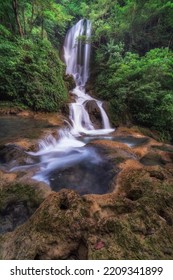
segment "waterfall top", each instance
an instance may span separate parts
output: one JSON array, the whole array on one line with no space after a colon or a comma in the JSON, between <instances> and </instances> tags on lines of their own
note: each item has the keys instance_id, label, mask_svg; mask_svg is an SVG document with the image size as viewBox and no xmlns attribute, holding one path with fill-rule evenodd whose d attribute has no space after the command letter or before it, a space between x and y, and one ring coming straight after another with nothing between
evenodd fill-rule
<instances>
[{"instance_id":1,"label":"waterfall top","mask_svg":"<svg viewBox=\"0 0 173 280\"><path fill-rule=\"evenodd\" d=\"M82 86L84 87L89 77L89 67L91 48L91 44L87 42L88 40L91 36L91 21L82 19L72 27L68 32L65 39L64 48L64 55L66 66L66 74L74 75L73 76L77 86ZM81 39L80 41L80 39L81 36L85 36L86 40L85 44Z\"/></svg>"}]
</instances>

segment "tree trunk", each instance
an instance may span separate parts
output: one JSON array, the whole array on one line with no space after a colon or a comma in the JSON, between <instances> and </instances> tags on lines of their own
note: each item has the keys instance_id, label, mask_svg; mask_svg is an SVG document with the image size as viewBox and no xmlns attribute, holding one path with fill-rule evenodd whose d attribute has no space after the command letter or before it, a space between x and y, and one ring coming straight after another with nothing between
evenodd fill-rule
<instances>
[{"instance_id":1,"label":"tree trunk","mask_svg":"<svg viewBox=\"0 0 173 280\"><path fill-rule=\"evenodd\" d=\"M31 35L32 31L34 23L34 3L32 3L32 14L30 20L30 33Z\"/></svg>"},{"instance_id":2,"label":"tree trunk","mask_svg":"<svg viewBox=\"0 0 173 280\"><path fill-rule=\"evenodd\" d=\"M23 37L23 31L20 23L18 9L18 5L17 0L12 0L12 5L15 16L16 21L18 29L18 31L21 37Z\"/></svg>"},{"instance_id":3,"label":"tree trunk","mask_svg":"<svg viewBox=\"0 0 173 280\"><path fill-rule=\"evenodd\" d=\"M23 6L22 11L23 25L23 32L25 36L26 34L26 23L25 10Z\"/></svg>"},{"instance_id":4,"label":"tree trunk","mask_svg":"<svg viewBox=\"0 0 173 280\"><path fill-rule=\"evenodd\" d=\"M43 41L44 37L44 18L42 16L41 25L41 38Z\"/></svg>"}]
</instances>

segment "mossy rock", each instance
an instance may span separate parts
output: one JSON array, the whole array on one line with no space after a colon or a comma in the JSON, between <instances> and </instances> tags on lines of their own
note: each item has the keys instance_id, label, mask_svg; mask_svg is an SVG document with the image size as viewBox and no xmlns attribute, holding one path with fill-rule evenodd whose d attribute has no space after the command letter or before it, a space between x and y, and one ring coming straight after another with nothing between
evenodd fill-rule
<instances>
[{"instance_id":1,"label":"mossy rock","mask_svg":"<svg viewBox=\"0 0 173 280\"><path fill-rule=\"evenodd\" d=\"M44 199L44 196L41 190L39 190L28 184L14 183L15 184L11 184L1 187L0 192L0 233L3 234L6 232L12 231L17 227L22 224L26 222L30 216L34 213Z\"/></svg>"},{"instance_id":2,"label":"mossy rock","mask_svg":"<svg viewBox=\"0 0 173 280\"><path fill-rule=\"evenodd\" d=\"M69 91L75 88L76 85L74 79L72 75L64 75L64 79L66 86L68 90Z\"/></svg>"},{"instance_id":3,"label":"mossy rock","mask_svg":"<svg viewBox=\"0 0 173 280\"><path fill-rule=\"evenodd\" d=\"M137 168L130 166L120 172L118 181L119 185L118 192L111 193L103 196L87 195L83 197L70 190L62 190L58 193L52 193L46 198L35 213L30 218L27 222L19 227L13 232L4 235L0 242L0 258L5 259L103 259L173 259L173 212L172 208L173 202L173 177L171 172L161 167L145 167Z\"/></svg>"},{"instance_id":4,"label":"mossy rock","mask_svg":"<svg viewBox=\"0 0 173 280\"><path fill-rule=\"evenodd\" d=\"M50 194L40 207L30 219L30 220L15 231L5 236L5 240L0 249L2 258L13 259L65 259L78 252L79 248L81 248L82 236L82 232L87 226L84 215L87 210L83 212L84 204L87 205L81 197L72 191L63 190L59 193L54 193ZM6 251L6 243L10 244L11 249ZM53 251L50 249L54 248Z\"/></svg>"}]
</instances>

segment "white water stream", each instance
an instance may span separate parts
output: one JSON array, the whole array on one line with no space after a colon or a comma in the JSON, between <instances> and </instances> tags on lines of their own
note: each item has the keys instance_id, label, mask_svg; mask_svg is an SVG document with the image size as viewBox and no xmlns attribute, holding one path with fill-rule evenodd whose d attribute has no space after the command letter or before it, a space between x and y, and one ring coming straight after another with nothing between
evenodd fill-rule
<instances>
[{"instance_id":1,"label":"white water stream","mask_svg":"<svg viewBox=\"0 0 173 280\"><path fill-rule=\"evenodd\" d=\"M76 136L83 134L92 135L100 135L107 134L113 131L110 125L109 120L105 111L104 111L102 102L97 100L93 98L85 92L85 86L89 76L89 67L91 48L90 40L91 34L91 22L88 20L84 20L82 19L68 31L65 41L64 46L64 54L65 62L67 66L66 70L66 74L72 75L75 81L76 85L72 92L74 94L76 102L70 105L70 119L72 123L71 133ZM91 121L88 113L85 108L86 104L89 100L94 100L99 108L102 119L103 127L102 129L95 129ZM86 36L86 42L85 45L82 41L77 39L81 36Z\"/></svg>"},{"instance_id":2,"label":"white water stream","mask_svg":"<svg viewBox=\"0 0 173 280\"><path fill-rule=\"evenodd\" d=\"M74 165L75 163L79 163L86 159L90 161L91 164L97 164L102 160L93 148L89 147L84 147L86 144L76 138L84 135L88 135L92 136L97 135L104 135L115 131L111 127L106 113L101 102L93 98L85 92L85 86L89 76L89 66L91 49L91 45L89 42L91 35L91 22L87 20L82 19L69 30L66 36L64 46L64 57L66 65L66 74L72 75L75 81L76 85L72 92L75 98L75 103L70 103L70 116L69 116L71 124L68 129L63 129L59 131L59 140L56 140L52 135L40 142L40 148L38 152L28 154L35 156L40 157L40 169L33 179L50 183L50 177L48 174L52 171L57 169L59 170ZM103 128L101 129L95 129L88 113L85 107L87 102L93 99L97 104L100 110L100 114L102 118ZM83 42L77 39L81 36L86 36L86 43Z\"/></svg>"}]
</instances>

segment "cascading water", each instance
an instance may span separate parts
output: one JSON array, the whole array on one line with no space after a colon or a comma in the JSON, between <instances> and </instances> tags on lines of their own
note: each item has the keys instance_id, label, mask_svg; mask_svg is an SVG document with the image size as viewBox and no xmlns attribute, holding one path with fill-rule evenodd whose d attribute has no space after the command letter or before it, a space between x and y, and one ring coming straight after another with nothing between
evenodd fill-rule
<instances>
[{"instance_id":1,"label":"cascading water","mask_svg":"<svg viewBox=\"0 0 173 280\"><path fill-rule=\"evenodd\" d=\"M82 133L89 135L100 135L107 134L113 131L110 126L109 120L103 108L102 102L97 100L86 94L85 90L85 86L87 81L89 77L89 65L91 49L91 45L89 41L91 36L91 21L82 19L75 25L70 29L66 36L64 47L64 55L66 66L66 74L69 74L73 76L76 84L76 86L71 93L74 94L76 102L70 105L70 118L72 125L71 133L74 135L79 135ZM91 121L88 113L85 108L86 104L90 100L94 100L100 110L101 118L102 116L103 129L95 129ZM85 36L86 40L85 44L80 40L80 36Z\"/></svg>"},{"instance_id":2,"label":"cascading water","mask_svg":"<svg viewBox=\"0 0 173 280\"><path fill-rule=\"evenodd\" d=\"M103 108L101 101L94 99L85 92L85 85L89 76L89 64L91 48L89 41L91 34L91 22L87 20L82 19L69 30L65 39L64 48L64 56L67 68L66 69L67 74L73 75L76 85L72 92L74 94L76 102L70 105L70 117L71 125L67 128L59 131L59 140L56 140L52 135L40 142L40 147L38 152L33 152L27 153L36 158L36 162L35 166L39 168L39 170L33 178L39 181L43 181L51 185L56 190L63 187L76 189L80 193L104 193L110 179L105 173L105 172L109 173L110 164L104 162L93 147L87 147L85 141L81 139L83 135L90 135L90 136L107 134L115 130L110 127L108 118ZM103 129L95 129L90 119L90 117L85 107L88 100L94 100L100 110L100 114L102 118L103 125ZM81 36L86 36L86 43L82 43L82 41L77 39ZM29 166L13 168L13 170L29 167ZM65 175L65 178L63 186L63 179ZM74 169L76 165L78 169ZM74 177L76 177L75 183L74 181Z\"/></svg>"}]
</instances>

